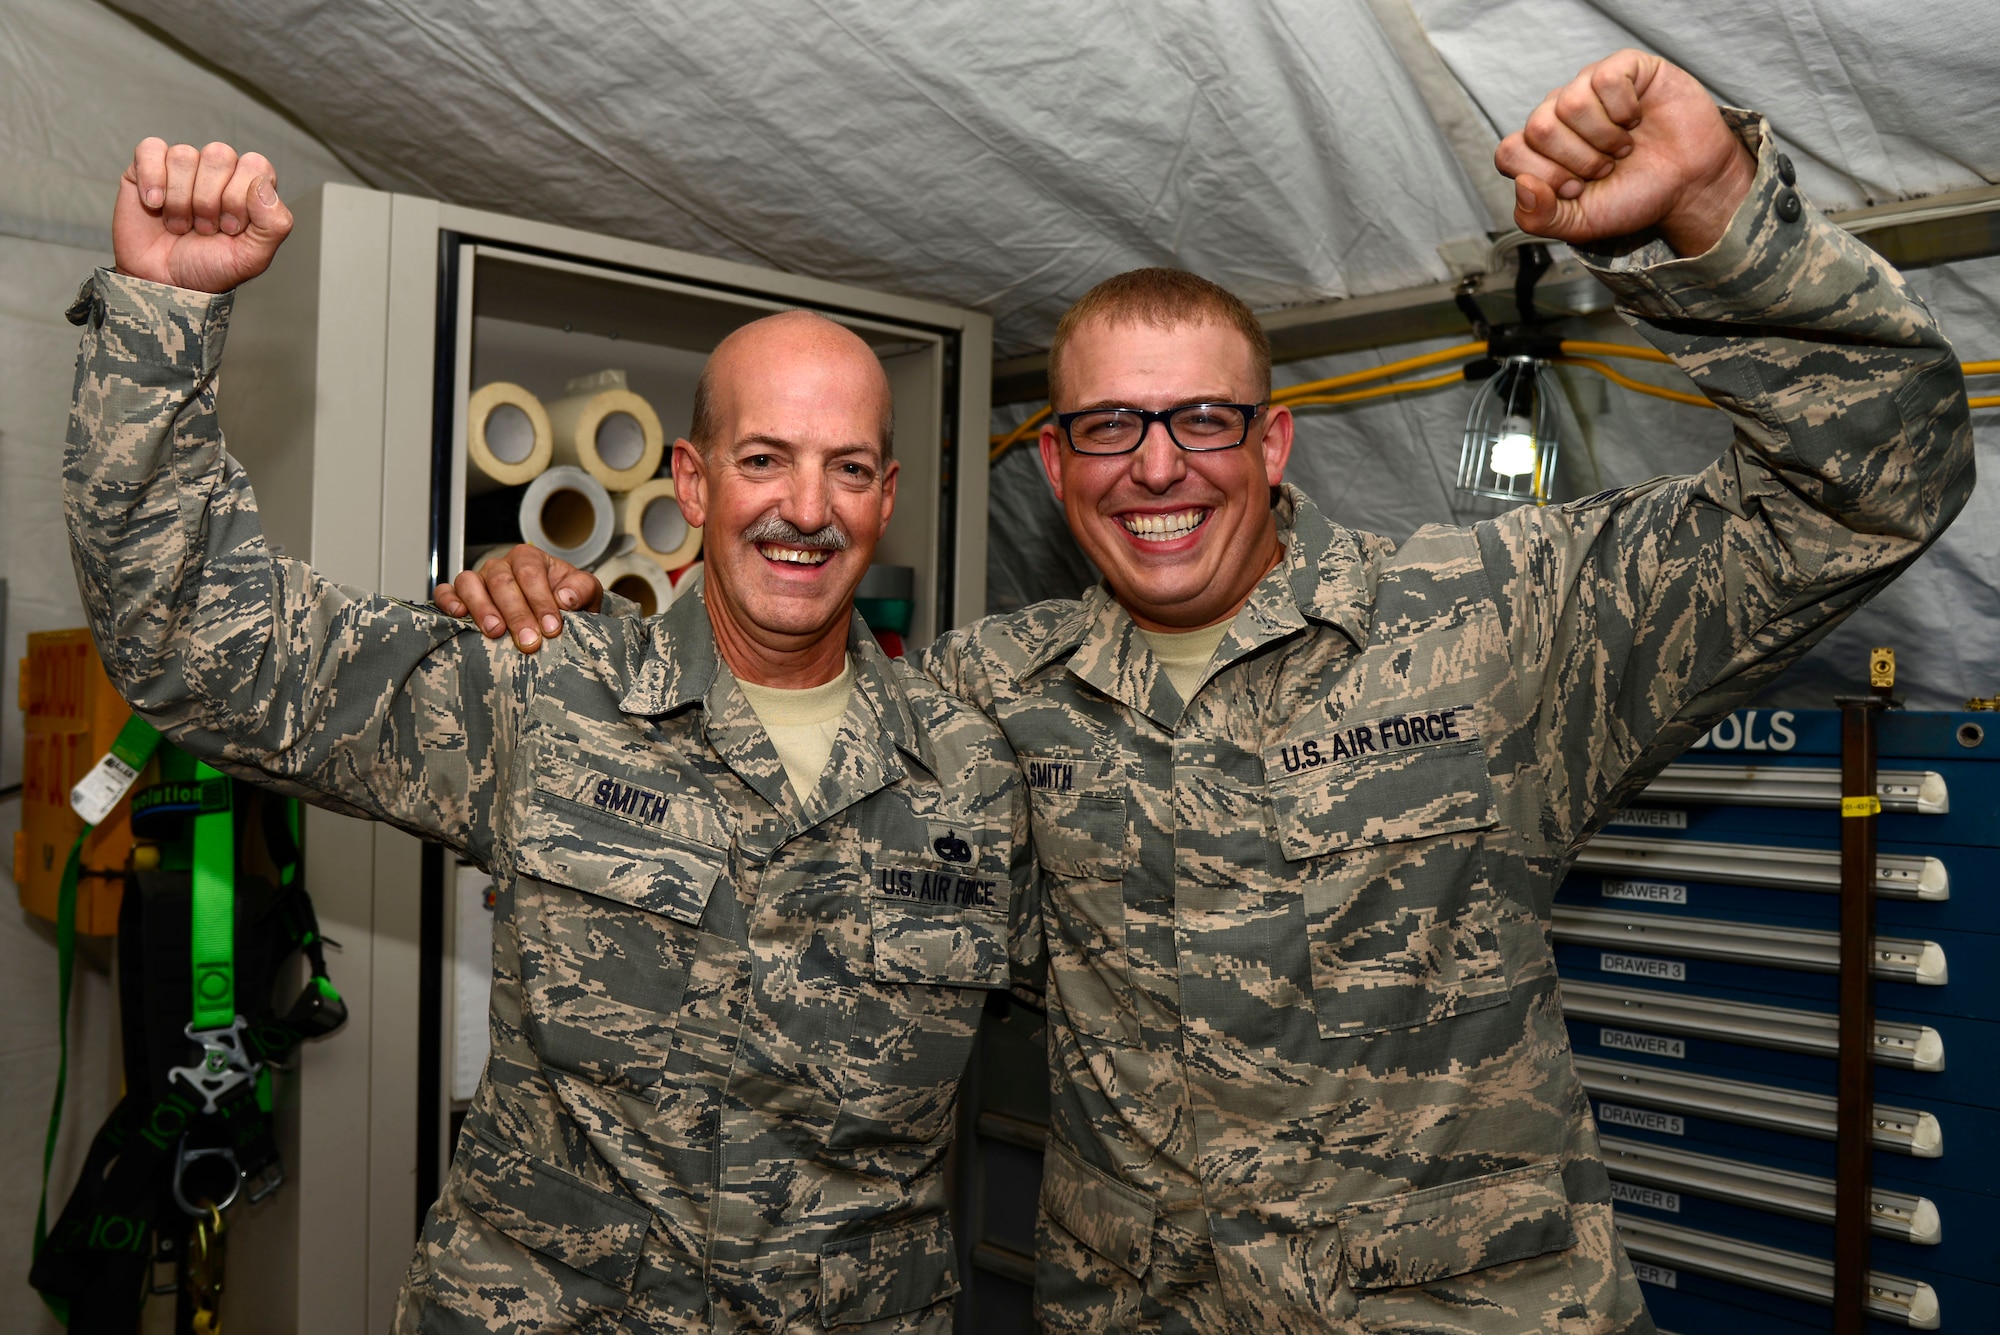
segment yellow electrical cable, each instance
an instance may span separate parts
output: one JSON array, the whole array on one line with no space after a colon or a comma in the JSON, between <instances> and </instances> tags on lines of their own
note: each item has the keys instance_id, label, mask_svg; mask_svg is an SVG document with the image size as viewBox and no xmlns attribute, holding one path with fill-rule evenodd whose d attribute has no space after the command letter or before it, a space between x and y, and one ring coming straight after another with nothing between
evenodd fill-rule
<instances>
[{"instance_id":1,"label":"yellow electrical cable","mask_svg":"<svg viewBox=\"0 0 2000 1335\"><path fill-rule=\"evenodd\" d=\"M1052 404L1045 406L1025 420L1011 432L990 437L989 466L995 462L1011 448L1035 430L1052 413Z\"/></svg>"},{"instance_id":2,"label":"yellow electrical cable","mask_svg":"<svg viewBox=\"0 0 2000 1335\"><path fill-rule=\"evenodd\" d=\"M1566 355L1592 355L1618 357L1660 363L1673 363L1670 356L1654 348L1605 342L1562 340L1559 350Z\"/></svg>"},{"instance_id":3,"label":"yellow electrical cable","mask_svg":"<svg viewBox=\"0 0 2000 1335\"><path fill-rule=\"evenodd\" d=\"M1563 356L1553 360L1559 364L1576 365L1589 368L1626 389L1671 401L1711 408L1717 406L1703 396L1646 384L1626 376L1604 363L1591 358Z\"/></svg>"},{"instance_id":4,"label":"yellow electrical cable","mask_svg":"<svg viewBox=\"0 0 2000 1335\"><path fill-rule=\"evenodd\" d=\"M1463 378L1463 366L1431 378L1338 393L1325 392L1438 364L1472 352L1485 352L1486 343L1473 342L1338 376L1274 389L1271 403L1292 408L1335 406L1442 387ZM1674 402L1712 408L1717 406L1706 397L1640 382L1585 353L1672 365L1673 358L1657 349L1586 340L1562 340L1556 363L1586 367L1628 390ZM989 463L996 462L1006 451L1033 432L1053 412L1050 404L1032 415L1010 433L990 437ZM2000 359L1961 363L1963 375L2000 375ZM1976 409L2000 407L2000 394L1968 398L1968 407Z\"/></svg>"},{"instance_id":5,"label":"yellow electrical cable","mask_svg":"<svg viewBox=\"0 0 2000 1335\"><path fill-rule=\"evenodd\" d=\"M1273 391L1271 397L1274 403L1290 403L1300 396L1317 394L1370 380L1385 378L1466 356L1471 353L1482 353L1487 349L1484 341L1476 341L1325 379L1282 387Z\"/></svg>"},{"instance_id":6,"label":"yellow electrical cable","mask_svg":"<svg viewBox=\"0 0 2000 1335\"><path fill-rule=\"evenodd\" d=\"M1463 381L1463 367L1421 381L1410 381L1384 386L1375 386L1331 395L1315 396L1293 400L1283 405L1291 408L1329 406L1436 388Z\"/></svg>"}]
</instances>

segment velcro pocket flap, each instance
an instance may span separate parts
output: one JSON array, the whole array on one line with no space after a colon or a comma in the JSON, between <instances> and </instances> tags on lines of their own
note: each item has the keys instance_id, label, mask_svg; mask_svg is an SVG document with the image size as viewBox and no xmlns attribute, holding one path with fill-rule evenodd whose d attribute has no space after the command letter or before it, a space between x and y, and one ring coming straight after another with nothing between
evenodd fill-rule
<instances>
[{"instance_id":1,"label":"velcro pocket flap","mask_svg":"<svg viewBox=\"0 0 2000 1335\"><path fill-rule=\"evenodd\" d=\"M1364 1204L1341 1220L1342 1255L1351 1286L1362 1290L1424 1284L1503 1263L1567 1249L1576 1244L1559 1163L1525 1167Z\"/></svg>"},{"instance_id":2,"label":"velcro pocket flap","mask_svg":"<svg viewBox=\"0 0 2000 1335\"><path fill-rule=\"evenodd\" d=\"M998 989L1010 984L1006 907L1010 886L1005 880L981 879L934 871L925 875L947 885L936 893L948 901L936 906L885 899L878 890L870 899L873 974L878 981ZM948 899L954 893L998 900L999 910L955 907ZM972 885L970 892L950 887Z\"/></svg>"},{"instance_id":3,"label":"velcro pocket flap","mask_svg":"<svg viewBox=\"0 0 2000 1335\"><path fill-rule=\"evenodd\" d=\"M1150 1197L1077 1158L1068 1148L1051 1138L1047 1148L1041 1201L1050 1216L1092 1251L1138 1278L1149 1268L1156 1209Z\"/></svg>"},{"instance_id":4,"label":"velcro pocket flap","mask_svg":"<svg viewBox=\"0 0 2000 1335\"><path fill-rule=\"evenodd\" d=\"M944 1216L938 1215L912 1224L830 1244L821 1249L820 1321L826 1327L862 1324L920 1311L960 1292L951 1232Z\"/></svg>"},{"instance_id":5,"label":"velcro pocket flap","mask_svg":"<svg viewBox=\"0 0 2000 1335\"><path fill-rule=\"evenodd\" d=\"M465 1204L503 1234L527 1248L623 1292L630 1292L651 1218L648 1208L619 1194L614 1186L596 1186L519 1151L497 1144L475 1128L469 1128L460 1188Z\"/></svg>"},{"instance_id":6,"label":"velcro pocket flap","mask_svg":"<svg viewBox=\"0 0 2000 1335\"><path fill-rule=\"evenodd\" d=\"M1126 863L1127 802L1124 794L1107 782L1087 775L1072 782L1089 784L1090 791L1067 788L1031 788L1029 792L1031 820L1038 861L1042 866L1059 875L1089 879L1116 880L1123 876ZM1091 768L1088 761L1036 761L1034 766L1060 766L1065 774ZM1024 769L1032 762L1023 758Z\"/></svg>"},{"instance_id":7,"label":"velcro pocket flap","mask_svg":"<svg viewBox=\"0 0 2000 1335\"><path fill-rule=\"evenodd\" d=\"M597 821L565 811L539 831L526 833L517 849L516 864L525 874L696 926L701 921L710 894L727 861L727 850L685 841L661 832L648 832Z\"/></svg>"},{"instance_id":8,"label":"velcro pocket flap","mask_svg":"<svg viewBox=\"0 0 2000 1335\"><path fill-rule=\"evenodd\" d=\"M1284 857L1297 861L1336 851L1488 827L1497 821L1482 742L1472 739L1364 758L1345 765L1312 768L1297 776L1285 776L1269 786Z\"/></svg>"}]
</instances>

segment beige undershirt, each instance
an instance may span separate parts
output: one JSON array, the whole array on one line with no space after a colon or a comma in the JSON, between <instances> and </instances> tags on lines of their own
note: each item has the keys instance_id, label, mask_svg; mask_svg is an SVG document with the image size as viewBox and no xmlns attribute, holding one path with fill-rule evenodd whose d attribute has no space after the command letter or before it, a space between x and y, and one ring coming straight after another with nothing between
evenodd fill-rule
<instances>
[{"instance_id":1,"label":"beige undershirt","mask_svg":"<svg viewBox=\"0 0 2000 1335\"><path fill-rule=\"evenodd\" d=\"M738 678L738 684L771 739L799 801L804 805L817 789L820 776L827 766L851 692L853 677L851 659L846 659L839 677L822 685L800 689L765 687Z\"/></svg>"},{"instance_id":2,"label":"beige undershirt","mask_svg":"<svg viewBox=\"0 0 2000 1335\"><path fill-rule=\"evenodd\" d=\"M1204 672L1230 627L1230 620L1212 626L1185 632L1158 632L1141 628L1152 650L1184 702L1188 701L1197 690Z\"/></svg>"}]
</instances>

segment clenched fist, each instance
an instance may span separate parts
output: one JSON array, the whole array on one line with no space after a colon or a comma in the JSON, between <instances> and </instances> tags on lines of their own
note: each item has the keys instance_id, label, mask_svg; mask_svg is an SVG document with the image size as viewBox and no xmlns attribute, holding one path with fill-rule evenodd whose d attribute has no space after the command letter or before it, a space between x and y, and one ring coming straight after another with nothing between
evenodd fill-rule
<instances>
[{"instance_id":1,"label":"clenched fist","mask_svg":"<svg viewBox=\"0 0 2000 1335\"><path fill-rule=\"evenodd\" d=\"M219 141L198 149L152 137L141 141L121 179L112 225L116 269L130 276L211 293L225 292L264 272L294 221L277 193L275 169L260 153L241 154Z\"/></svg>"},{"instance_id":2,"label":"clenched fist","mask_svg":"<svg viewBox=\"0 0 2000 1335\"><path fill-rule=\"evenodd\" d=\"M1496 167L1516 182L1516 224L1524 231L1564 242L1587 244L1656 229L1680 256L1700 255L1720 239L1755 175L1755 162L1724 121L1712 98L1692 76L1657 56L1626 49L1584 68L1568 85L1549 93L1520 131L1505 138L1496 153Z\"/></svg>"}]
</instances>

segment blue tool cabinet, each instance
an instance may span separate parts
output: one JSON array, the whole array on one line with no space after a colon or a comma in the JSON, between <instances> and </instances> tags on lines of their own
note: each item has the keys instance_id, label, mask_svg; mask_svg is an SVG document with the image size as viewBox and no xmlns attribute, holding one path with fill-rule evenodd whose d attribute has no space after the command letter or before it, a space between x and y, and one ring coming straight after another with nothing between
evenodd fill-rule
<instances>
[{"instance_id":1,"label":"blue tool cabinet","mask_svg":"<svg viewBox=\"0 0 2000 1335\"><path fill-rule=\"evenodd\" d=\"M1839 834L1839 713L1758 709L1733 713L1592 839L1558 892L1552 929L1571 1037L1617 1191L1619 1225L1660 1328L1681 1335L1787 1334L1831 1329ZM2000 1331L2000 762L2000 714L1887 712L1879 717L1874 1214L1874 1330ZM982 1334L1032 1330L1033 1228L1047 1113L1041 1027L1021 1011L986 1027L964 1094L958 1212L968 1294L958 1327Z\"/></svg>"},{"instance_id":2,"label":"blue tool cabinet","mask_svg":"<svg viewBox=\"0 0 2000 1335\"><path fill-rule=\"evenodd\" d=\"M1618 1224L1665 1331L1802 1331L1830 1329L1839 817L1840 715L1835 711L1743 710L1724 720L1591 840L1558 893L1552 929L1572 1043L1598 1122L1618 1200ZM1887 712L1879 717L1874 1202L1870 1329L2000 1330L2000 892L2000 714Z\"/></svg>"}]
</instances>

